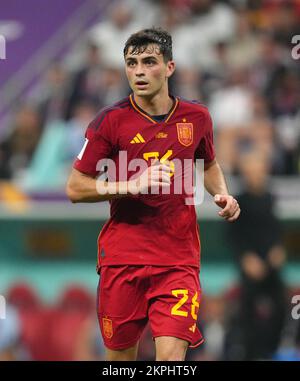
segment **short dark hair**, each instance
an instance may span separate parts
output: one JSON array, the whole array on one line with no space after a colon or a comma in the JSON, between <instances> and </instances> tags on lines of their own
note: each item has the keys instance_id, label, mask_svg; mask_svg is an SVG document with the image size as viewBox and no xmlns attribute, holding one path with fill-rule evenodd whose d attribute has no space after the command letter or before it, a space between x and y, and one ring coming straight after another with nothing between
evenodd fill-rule
<instances>
[{"instance_id":1,"label":"short dark hair","mask_svg":"<svg viewBox=\"0 0 300 381\"><path fill-rule=\"evenodd\" d=\"M134 54L140 54L144 52L150 44L155 44L159 46L159 51L163 56L165 63L173 59L172 50L172 38L170 34L166 31L160 28L152 28L150 29L144 29L137 32L131 35L127 41L126 41L123 53L124 53L124 57L128 53L129 47L133 47L132 52Z\"/></svg>"}]
</instances>

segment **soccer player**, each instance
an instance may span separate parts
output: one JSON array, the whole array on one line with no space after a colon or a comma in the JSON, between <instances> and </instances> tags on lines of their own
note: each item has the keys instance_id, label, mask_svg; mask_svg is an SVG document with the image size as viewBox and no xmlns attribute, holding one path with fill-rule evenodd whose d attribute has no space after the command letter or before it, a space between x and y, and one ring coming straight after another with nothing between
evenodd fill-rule
<instances>
[{"instance_id":1,"label":"soccer player","mask_svg":"<svg viewBox=\"0 0 300 381\"><path fill-rule=\"evenodd\" d=\"M212 122L207 108L195 102L187 101L171 95L168 90L168 80L176 68L172 56L172 38L166 31L154 28L142 30L130 36L125 45L124 54L126 75L133 93L128 97L115 104L100 111L87 128L85 143L75 162L67 186L67 194L72 202L96 202L109 200L111 205L111 216L98 237L98 257L97 270L100 275L97 299L99 324L107 351L106 360L136 360L140 335L149 320L156 351L156 360L184 360L187 347L195 347L204 341L196 324L201 294L199 278L200 260L200 245L198 227L194 205L186 201L189 191L174 192L174 182L186 176L177 163L204 159L204 185L221 209L219 215L230 222L236 220L240 213L238 202L229 194L223 174L214 154ZM106 180L97 178L104 166L99 165L105 157L115 163L117 175ZM132 164L135 159L139 159L147 164L141 172L134 171ZM119 155L125 152L129 164L124 173L124 157Z\"/></svg>"}]
</instances>

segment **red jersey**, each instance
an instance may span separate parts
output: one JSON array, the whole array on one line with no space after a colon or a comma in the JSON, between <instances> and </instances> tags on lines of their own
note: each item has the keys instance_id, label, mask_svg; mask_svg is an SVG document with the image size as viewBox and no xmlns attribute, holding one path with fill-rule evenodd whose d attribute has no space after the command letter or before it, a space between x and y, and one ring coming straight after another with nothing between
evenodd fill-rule
<instances>
[{"instance_id":1,"label":"red jersey","mask_svg":"<svg viewBox=\"0 0 300 381\"><path fill-rule=\"evenodd\" d=\"M97 164L100 159L109 158L115 162L118 169L121 164L118 153L126 150L128 162L134 159L166 158L169 162L175 159L181 160L188 159L193 162L195 158L204 159L205 162L211 162L214 158L212 122L208 111L206 107L197 103L175 98L172 108L163 121L158 122L137 106L132 95L112 106L103 109L89 125L86 132L86 142L73 167L81 172L94 177L98 175ZM187 205L185 201L187 196L186 191L176 195L171 188L171 194L153 194L128 196L110 201L111 207L110 218L103 228L98 238L98 267L108 265L181 265L200 266L200 247L199 234L195 209L194 205ZM176 165L171 180L173 184L176 175Z\"/></svg>"}]
</instances>

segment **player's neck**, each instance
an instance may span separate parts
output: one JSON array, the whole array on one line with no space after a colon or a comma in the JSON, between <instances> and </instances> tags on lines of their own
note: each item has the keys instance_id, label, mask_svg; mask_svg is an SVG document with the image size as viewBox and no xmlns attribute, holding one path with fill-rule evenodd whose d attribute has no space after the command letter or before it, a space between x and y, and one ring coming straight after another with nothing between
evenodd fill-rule
<instances>
[{"instance_id":1,"label":"player's neck","mask_svg":"<svg viewBox=\"0 0 300 381\"><path fill-rule=\"evenodd\" d=\"M169 96L168 92L164 92L166 93L160 93L155 95L151 97L142 97L135 94L134 95L134 99L137 105L144 111L150 115L163 115L168 114L173 105L173 99Z\"/></svg>"}]
</instances>

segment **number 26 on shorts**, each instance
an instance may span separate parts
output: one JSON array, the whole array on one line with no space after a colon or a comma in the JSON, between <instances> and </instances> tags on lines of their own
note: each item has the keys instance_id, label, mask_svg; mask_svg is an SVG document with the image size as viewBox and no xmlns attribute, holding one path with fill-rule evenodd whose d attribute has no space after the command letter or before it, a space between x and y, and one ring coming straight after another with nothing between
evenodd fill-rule
<instances>
[{"instance_id":1,"label":"number 26 on shorts","mask_svg":"<svg viewBox=\"0 0 300 381\"><path fill-rule=\"evenodd\" d=\"M171 312L172 315L182 316L186 317L188 316L188 312L180 309L188 300L189 296L188 295L188 290L186 289L178 289L176 290L172 290L172 295L176 297L177 298L181 298L176 305L173 306ZM197 317L196 308L199 308L199 302L197 301L198 297L198 292L196 292L192 298L191 311L191 315L194 320L197 320Z\"/></svg>"}]
</instances>

